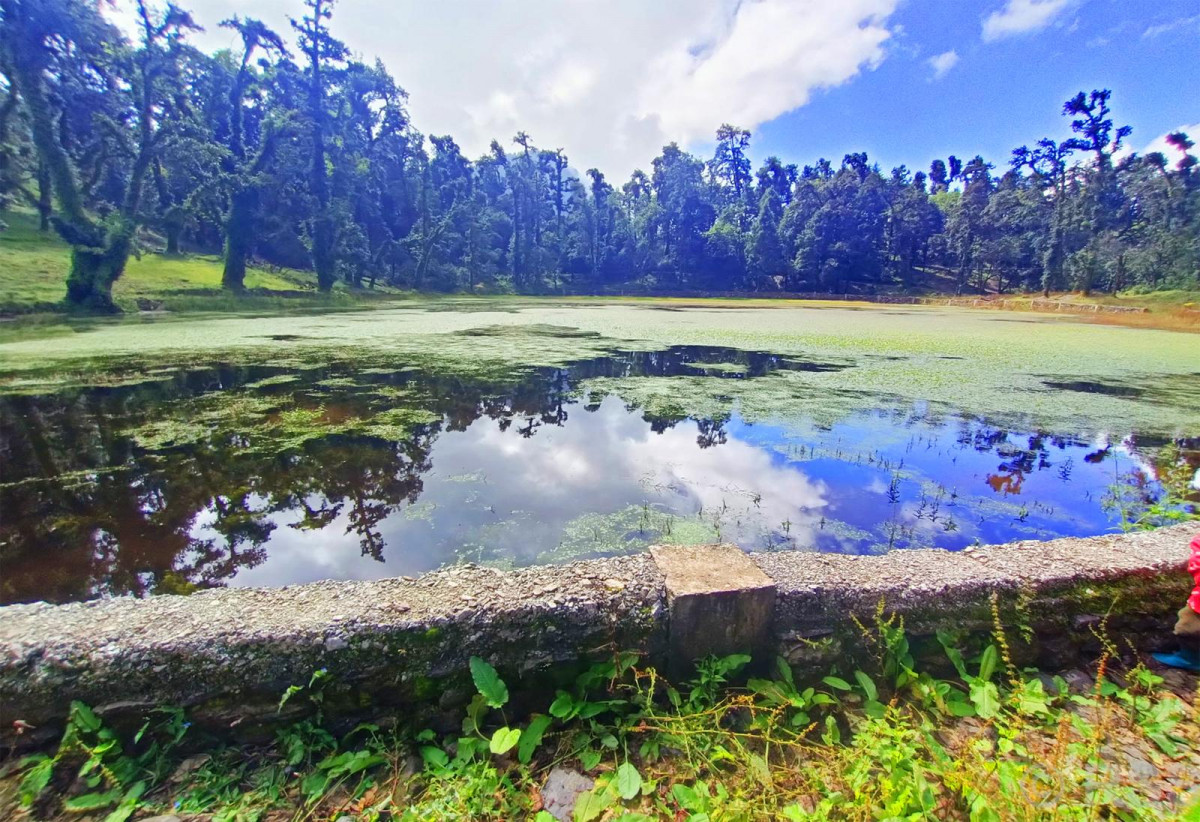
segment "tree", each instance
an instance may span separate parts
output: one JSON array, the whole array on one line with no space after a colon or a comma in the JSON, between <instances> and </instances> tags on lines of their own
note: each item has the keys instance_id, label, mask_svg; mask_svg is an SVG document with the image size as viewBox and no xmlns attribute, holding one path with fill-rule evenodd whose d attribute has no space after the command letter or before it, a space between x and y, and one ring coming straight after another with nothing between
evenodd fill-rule
<instances>
[{"instance_id":1,"label":"tree","mask_svg":"<svg viewBox=\"0 0 1200 822\"><path fill-rule=\"evenodd\" d=\"M1088 173L1088 182L1082 190L1084 230L1089 241L1066 261L1074 273L1074 283L1084 294L1088 294L1099 276L1107 258L1115 257L1118 268L1124 267L1120 233L1125 226L1124 197L1116 180L1112 158L1132 131L1130 126L1115 126L1109 105L1111 90L1103 89L1086 94L1082 91L1064 104L1063 114L1072 117L1071 127L1076 136L1065 142L1070 149L1091 152L1094 164Z\"/></svg>"},{"instance_id":2,"label":"tree","mask_svg":"<svg viewBox=\"0 0 1200 822\"><path fill-rule=\"evenodd\" d=\"M726 199L740 203L749 192L751 179L750 171L751 165L746 153L749 145L750 132L727 123L720 126L716 133L716 146L713 158L710 163L710 171L714 181L724 190Z\"/></svg>"},{"instance_id":3,"label":"tree","mask_svg":"<svg viewBox=\"0 0 1200 822\"><path fill-rule=\"evenodd\" d=\"M747 249L748 271L752 288L756 290L763 284L775 285L774 277L786 278L788 270L779 236L779 226L782 216L782 208L776 191L769 187L762 196L758 213L749 236Z\"/></svg>"},{"instance_id":4,"label":"tree","mask_svg":"<svg viewBox=\"0 0 1200 822\"><path fill-rule=\"evenodd\" d=\"M230 86L228 97L228 132L223 170L229 178L229 205L224 219L225 238L222 286L228 290L239 291L243 290L247 262L253 247L255 220L264 170L271 158L281 133L281 126L276 119L257 123L258 146L249 145L246 130L246 104L250 89L261 80L251 67L255 54L261 52L282 59L287 57L287 51L280 37L258 19L234 17L221 22L220 26L236 31L242 40L242 51L237 71Z\"/></svg>"},{"instance_id":5,"label":"tree","mask_svg":"<svg viewBox=\"0 0 1200 822\"><path fill-rule=\"evenodd\" d=\"M93 7L78 0L0 0L5 23L3 38L5 57L29 115L32 138L57 195L60 212L54 219L54 227L72 249L67 284L67 303L87 311L108 312L118 311L112 299L112 284L121 276L132 251L146 177L172 132L179 102L175 95L185 34L197 28L188 13L169 3L161 14L152 13L142 0L137 5L141 41L138 48L129 48L113 28L103 21ZM109 131L128 164L118 200L107 218L98 217L85 203L86 188L80 184L76 163L63 145L58 127L62 112L56 111L52 89L56 68L66 54L86 60L100 78L119 73L129 82L128 119L123 122L102 118L94 127Z\"/></svg>"},{"instance_id":6,"label":"tree","mask_svg":"<svg viewBox=\"0 0 1200 822\"><path fill-rule=\"evenodd\" d=\"M332 212L326 142L330 129L331 116L326 107L329 76L335 65L344 61L347 54L346 46L329 33L328 23L332 15L333 0L304 0L309 12L298 20L291 18L290 22L297 35L297 45L307 60L308 123L311 146L311 194L315 203L311 224L311 249L313 265L320 291L330 291L336 279L335 220Z\"/></svg>"},{"instance_id":7,"label":"tree","mask_svg":"<svg viewBox=\"0 0 1200 822\"><path fill-rule=\"evenodd\" d=\"M993 166L977 155L959 174L964 181L963 191L957 207L948 218L946 227L949 246L956 263L956 294L961 294L970 281L976 269L976 258L984 222L984 213L991 195L993 183L990 172Z\"/></svg>"},{"instance_id":8,"label":"tree","mask_svg":"<svg viewBox=\"0 0 1200 822\"><path fill-rule=\"evenodd\" d=\"M1068 160L1074 149L1069 141L1059 143L1049 138L1043 138L1032 151L1026 145L1014 150L1011 164L1015 170L1027 169L1031 172L1036 183L1043 193L1043 198L1048 198L1051 213L1050 228L1042 242L1043 250L1041 257L1041 284L1043 295L1048 297L1052 288L1062 287L1065 256L1067 200Z\"/></svg>"}]
</instances>

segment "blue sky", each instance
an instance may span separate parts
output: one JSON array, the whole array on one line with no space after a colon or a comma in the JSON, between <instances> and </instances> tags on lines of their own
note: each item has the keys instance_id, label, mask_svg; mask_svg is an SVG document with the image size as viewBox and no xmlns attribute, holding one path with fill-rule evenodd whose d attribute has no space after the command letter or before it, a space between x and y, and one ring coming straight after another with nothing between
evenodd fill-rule
<instances>
[{"instance_id":1,"label":"blue sky","mask_svg":"<svg viewBox=\"0 0 1200 822\"><path fill-rule=\"evenodd\" d=\"M527 131L539 147L564 148L574 169L597 166L618 184L636 167L647 168L666 142L675 141L707 157L715 129L725 121L752 130L755 161L773 153L799 165L864 149L885 168L898 163L924 168L934 156L981 154L1000 166L1015 146L1068 129L1059 113L1064 100L1079 90L1112 87L1116 115L1135 129L1132 146L1139 150L1175 127L1200 123L1200 97L1195 88L1200 46L1200 0L436 0L336 0L331 28L361 60L381 59L408 93L415 126L427 134L452 134L471 158L484 153L493 137L508 145L517 131ZM301 0L179 0L208 29L195 39L205 49L233 46L233 35L216 24L235 13L257 17L289 36L288 16L302 13ZM115 17L128 21L132 0L116 0ZM940 54L941 77L929 61Z\"/></svg>"},{"instance_id":2,"label":"blue sky","mask_svg":"<svg viewBox=\"0 0 1200 822\"><path fill-rule=\"evenodd\" d=\"M899 163L923 169L933 157L982 155L999 166L1007 160L1012 148L1045 136L1059 137L1069 132L1069 120L1061 115L1062 103L1081 89L1112 88L1115 118L1134 127L1130 145L1139 150L1161 135L1181 125L1200 124L1200 96L1196 68L1200 60L1200 3L1196 0L1096 0L1076 4L1044 28L984 43L980 21L1001 4L987 0L914 0L901 6L893 19L901 28L882 63L836 88L817 93L807 105L762 124L753 137L756 160L773 153L802 164L822 155L836 160L849 151L863 150L887 169ZM927 60L946 51L956 51L957 61L939 79Z\"/></svg>"}]
</instances>

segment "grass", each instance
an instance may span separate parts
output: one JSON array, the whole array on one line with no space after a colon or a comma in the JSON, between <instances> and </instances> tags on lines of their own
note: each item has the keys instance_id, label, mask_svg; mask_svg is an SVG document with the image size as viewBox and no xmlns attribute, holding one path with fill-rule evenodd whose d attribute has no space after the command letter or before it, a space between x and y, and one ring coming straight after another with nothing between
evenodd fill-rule
<instances>
[{"instance_id":1,"label":"grass","mask_svg":"<svg viewBox=\"0 0 1200 822\"><path fill-rule=\"evenodd\" d=\"M219 257L207 255L168 256L145 251L138 257L131 257L124 274L114 286L114 299L125 311L137 311L140 299L161 302L166 310L179 312L224 311L279 311L294 307L355 305L367 300L396 295L393 289L381 288L374 292L352 289L339 282L332 294L322 295L316 291L314 276L309 272L283 269L277 272L251 267L246 274L246 295L233 295L221 290L222 261ZM8 228L0 232L0 314L19 314L58 310L65 295L65 278L69 262L69 249L55 233L38 231L36 217L31 212L17 210L0 215Z\"/></svg>"},{"instance_id":2,"label":"grass","mask_svg":"<svg viewBox=\"0 0 1200 822\"><path fill-rule=\"evenodd\" d=\"M209 255L166 256L148 251L130 261L124 276L114 285L114 299L125 311L137 311L139 299L162 303L166 310L182 313L211 312L280 313L295 309L354 307L404 295L411 298L416 295L381 286L373 290L353 289L339 281L331 294L318 294L312 272L285 269L274 271L251 267L246 274L247 294L233 295L221 290L221 258ZM0 213L5 229L0 232L0 315L59 311L65 292L65 279L70 250L53 232L39 232L35 214L26 208ZM1165 291L1088 296L1060 293L1052 298L1066 302L1130 305L1149 308L1148 314L1082 315L1082 321L1147 328L1200 332L1200 291ZM762 298L648 297L584 297L558 298L563 303L655 305L666 308L769 308L872 306L869 302ZM511 305L527 298L498 296L487 297L486 303L497 306ZM1005 298L1022 300L1018 294Z\"/></svg>"},{"instance_id":3,"label":"grass","mask_svg":"<svg viewBox=\"0 0 1200 822\"><path fill-rule=\"evenodd\" d=\"M858 664L847 663L812 681L801 681L782 658L767 676L745 677L746 655L704 659L689 680L676 686L626 652L560 680L560 686L533 711L518 708L498 672L482 658L470 659L475 695L433 729L417 718L421 711L383 711L359 725L333 707L353 701L334 673L322 670L282 695L294 719L276 722L271 741L249 745L200 734L177 707L151 711L137 734L119 733L77 702L59 747L6 762L0 777L0 813L11 819L71 819L87 813L112 822L164 812L226 820L552 820L549 809L578 822L598 820L908 820L1194 820L1200 812L1200 713L1195 676L1165 678L1139 664L1123 669L1100 627L1105 650L1091 675L1076 671L1065 677L1018 669L1010 658L1015 639L997 627L990 643L939 633L944 655L931 669L917 662L899 619L885 615L881 604L872 627L863 626ZM564 768L582 776L580 790L558 806L546 782Z\"/></svg>"}]
</instances>

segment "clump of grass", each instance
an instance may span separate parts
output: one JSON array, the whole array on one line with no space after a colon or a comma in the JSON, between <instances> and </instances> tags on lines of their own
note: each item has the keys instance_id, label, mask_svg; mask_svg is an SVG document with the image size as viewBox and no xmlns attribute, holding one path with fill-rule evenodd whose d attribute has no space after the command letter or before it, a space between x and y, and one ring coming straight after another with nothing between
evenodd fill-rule
<instances>
[{"instance_id":1,"label":"clump of grass","mask_svg":"<svg viewBox=\"0 0 1200 822\"><path fill-rule=\"evenodd\" d=\"M590 785L574 801L574 820L927 819L947 820L1193 819L1200 808L1200 716L1156 674L1139 664L1117 676L1111 641L1092 678L1076 672L1075 683L1013 666L1001 625L993 643L968 656L948 633L938 636L958 677L940 678L916 665L900 620L885 615L881 606L873 626L863 628L864 662L805 683L782 658L768 677L741 677L748 655L702 660L690 680L676 686L626 652L584 670L533 713L518 714L499 672L479 657L470 660L475 696L461 713L460 732L445 734L387 714L340 734L325 712L339 686L333 673L319 670L306 685L290 687L280 704L307 702L307 718L283 725L269 745L233 746L209 742L206 753L181 759L186 722L177 710L155 715L130 742L105 727L85 706L76 705L59 750L24 758L1 784L10 812L56 818L87 810L108 812L110 821L167 809L225 820L272 818L392 820L459 819L550 819L541 790L551 769L568 767L586 775Z\"/></svg>"}]
</instances>

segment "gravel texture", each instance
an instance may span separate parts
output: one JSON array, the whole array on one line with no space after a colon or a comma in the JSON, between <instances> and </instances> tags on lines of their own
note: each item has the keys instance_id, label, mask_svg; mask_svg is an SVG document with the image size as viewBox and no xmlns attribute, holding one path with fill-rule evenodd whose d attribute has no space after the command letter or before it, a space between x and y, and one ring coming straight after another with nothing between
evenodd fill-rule
<instances>
[{"instance_id":1,"label":"gravel texture","mask_svg":"<svg viewBox=\"0 0 1200 822\"><path fill-rule=\"evenodd\" d=\"M306 683L313 670L326 666L343 680L396 700L437 699L442 677L461 675L471 654L483 656L511 675L596 655L613 646L661 655L667 645L666 583L650 554L642 555L506 571L464 565L414 578L356 582L326 582L273 589L218 589L183 597L123 598L62 605L35 604L0 607L0 735L18 718L34 723L62 718L71 699L119 709L166 703L189 705L222 703L233 712L253 699L275 699L288 685ZM927 632L940 627L978 627L990 624L990 599L994 590L1040 628L1054 630L1108 610L1144 616L1164 625L1186 594L1185 556L1195 525L1182 525L1147 533L985 547L958 553L922 549L865 557L790 552L753 554L751 559L776 583L775 632L783 646L797 637L818 637L851 630L848 613L869 617L880 600L905 617L908 629Z\"/></svg>"},{"instance_id":2,"label":"gravel texture","mask_svg":"<svg viewBox=\"0 0 1200 822\"><path fill-rule=\"evenodd\" d=\"M32 604L0 607L0 727L9 728L14 718L35 722L62 714L72 698L98 705L172 702L187 705L222 697L279 694L291 684L304 684L314 670L326 666L344 681L371 680L376 687L406 686L416 694L427 680L462 672L470 655L480 655L512 673L577 659L612 645L655 652L666 637L662 576L648 555L506 571L464 565L414 578L362 582L325 582L272 589L219 589L186 596L113 599L63 605Z\"/></svg>"},{"instance_id":3,"label":"gravel texture","mask_svg":"<svg viewBox=\"0 0 1200 822\"><path fill-rule=\"evenodd\" d=\"M1169 614L1184 601L1190 580L1184 570L1190 540L1200 527L1186 523L1147 532L1045 541L1026 541L950 552L938 550L900 550L876 557L789 552L753 554L755 562L777 585L776 624L782 630L829 626L838 615L871 613L881 599L890 609L911 617L910 629L920 630L951 617L975 617L983 606L988 621L993 590L1008 599L1024 597L1030 606L1074 602L1074 617L1091 602L1105 611L1118 599L1118 609L1142 613ZM1043 608L1045 617L1054 616Z\"/></svg>"}]
</instances>

